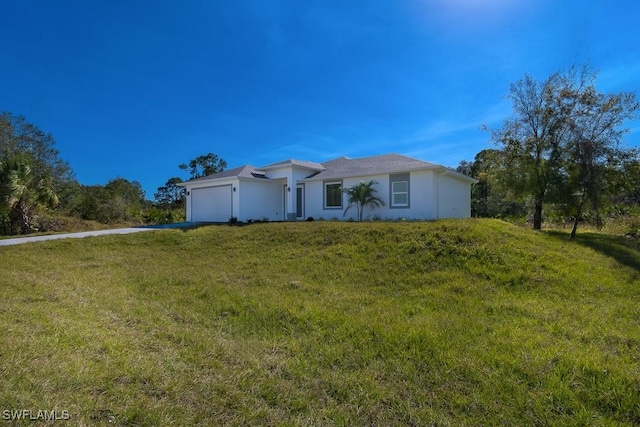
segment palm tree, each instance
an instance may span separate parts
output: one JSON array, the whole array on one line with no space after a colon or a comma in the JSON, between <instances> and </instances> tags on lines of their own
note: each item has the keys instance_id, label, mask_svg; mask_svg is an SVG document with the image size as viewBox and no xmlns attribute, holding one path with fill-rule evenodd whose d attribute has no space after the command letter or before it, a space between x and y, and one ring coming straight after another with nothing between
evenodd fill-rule
<instances>
[{"instance_id":1,"label":"palm tree","mask_svg":"<svg viewBox=\"0 0 640 427\"><path fill-rule=\"evenodd\" d=\"M372 180L367 183L363 181L356 185L341 190L348 196L348 205L344 212L344 216L351 207L356 206L358 211L358 221L362 221L363 215L364 207L368 206L375 207L384 206L384 201L375 195L377 191L373 186L378 183Z\"/></svg>"},{"instance_id":2,"label":"palm tree","mask_svg":"<svg viewBox=\"0 0 640 427\"><path fill-rule=\"evenodd\" d=\"M31 162L25 157L10 157L0 163L0 208L8 212L11 222L16 222L23 233L30 233L34 216L41 207L54 207L58 204L59 200L51 181L48 177L37 177L31 167Z\"/></svg>"}]
</instances>

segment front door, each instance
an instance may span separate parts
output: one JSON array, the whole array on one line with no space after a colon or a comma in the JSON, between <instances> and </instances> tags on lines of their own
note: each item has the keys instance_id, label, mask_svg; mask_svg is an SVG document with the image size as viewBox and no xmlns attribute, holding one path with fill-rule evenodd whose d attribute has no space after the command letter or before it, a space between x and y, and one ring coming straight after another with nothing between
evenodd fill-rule
<instances>
[{"instance_id":1,"label":"front door","mask_svg":"<svg viewBox=\"0 0 640 427\"><path fill-rule=\"evenodd\" d=\"M296 189L296 218L300 220L300 219L304 219L304 186L302 185L298 185Z\"/></svg>"},{"instance_id":2,"label":"front door","mask_svg":"<svg viewBox=\"0 0 640 427\"><path fill-rule=\"evenodd\" d=\"M285 221L287 220L288 204L287 200L288 198L288 187L285 183L285 185L283 185L283 205L282 207L283 211L283 215L282 219Z\"/></svg>"}]
</instances>

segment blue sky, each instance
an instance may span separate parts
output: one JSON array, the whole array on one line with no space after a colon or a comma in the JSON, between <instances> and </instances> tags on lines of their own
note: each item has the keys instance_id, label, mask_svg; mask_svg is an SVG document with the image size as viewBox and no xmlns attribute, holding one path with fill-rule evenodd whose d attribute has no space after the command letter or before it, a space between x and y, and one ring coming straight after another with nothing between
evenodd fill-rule
<instances>
[{"instance_id":1,"label":"blue sky","mask_svg":"<svg viewBox=\"0 0 640 427\"><path fill-rule=\"evenodd\" d=\"M637 29L640 2L615 0L566 1L556 0L406 0L384 1L345 0L147 1L23 1L3 2L0 30L0 110L19 114L55 137L61 156L68 161L82 184L104 184L115 176L140 181L149 197L172 176L188 177L176 166L209 151L224 158L230 167L248 164L259 166L290 158L320 162L341 156L357 157L394 152L453 167L492 145L480 126L498 127L511 111L504 97L510 84L529 74L541 80L574 64L588 63L599 72L598 87L604 92L637 91L640 85L640 33ZM629 145L640 146L640 125L635 121L626 140Z\"/></svg>"}]
</instances>

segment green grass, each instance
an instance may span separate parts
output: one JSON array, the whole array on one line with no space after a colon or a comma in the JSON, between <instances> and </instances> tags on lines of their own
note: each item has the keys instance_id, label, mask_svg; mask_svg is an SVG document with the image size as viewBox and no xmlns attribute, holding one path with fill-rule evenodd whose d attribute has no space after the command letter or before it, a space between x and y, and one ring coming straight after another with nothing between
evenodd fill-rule
<instances>
[{"instance_id":1,"label":"green grass","mask_svg":"<svg viewBox=\"0 0 640 427\"><path fill-rule=\"evenodd\" d=\"M258 224L242 227L213 226L187 230L166 230L130 235L56 241L0 248L0 411L17 409L70 411L72 425L556 425L632 425L640 423L640 257L636 241L594 233L583 233L577 241L567 241L565 233L533 231L494 220L463 220L426 223L345 223L327 222Z\"/></svg>"}]
</instances>

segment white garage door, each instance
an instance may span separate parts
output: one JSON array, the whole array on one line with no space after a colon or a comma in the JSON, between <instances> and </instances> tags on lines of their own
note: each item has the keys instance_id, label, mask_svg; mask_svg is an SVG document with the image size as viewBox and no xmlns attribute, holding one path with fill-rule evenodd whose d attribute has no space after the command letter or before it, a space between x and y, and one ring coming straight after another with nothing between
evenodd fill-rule
<instances>
[{"instance_id":1,"label":"white garage door","mask_svg":"<svg viewBox=\"0 0 640 427\"><path fill-rule=\"evenodd\" d=\"M229 220L232 215L232 189L231 185L192 189L191 192L191 222L225 222Z\"/></svg>"}]
</instances>

